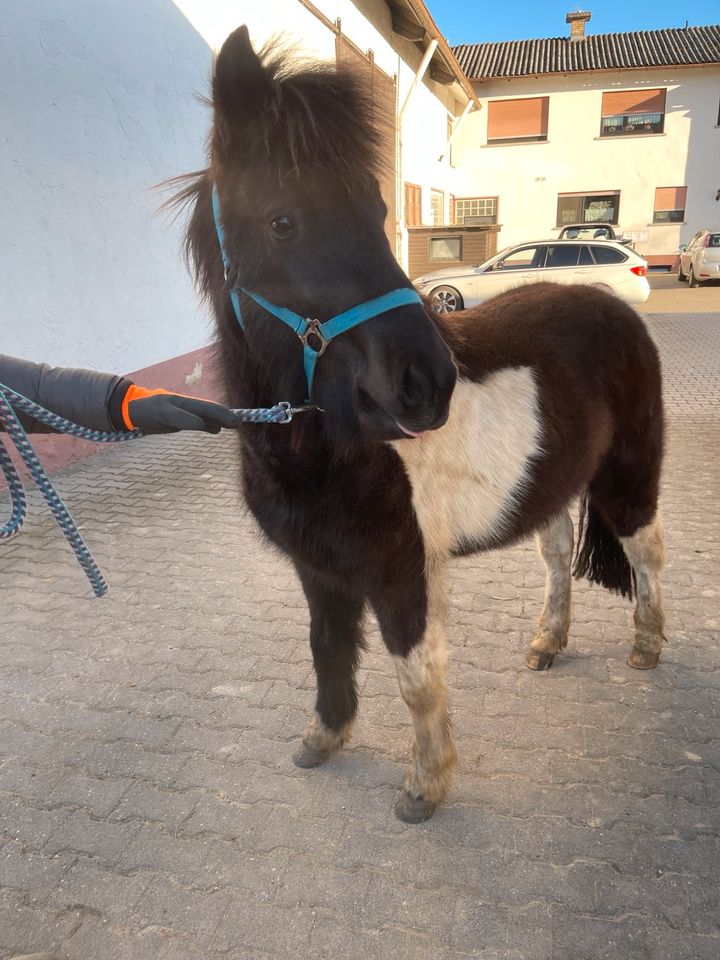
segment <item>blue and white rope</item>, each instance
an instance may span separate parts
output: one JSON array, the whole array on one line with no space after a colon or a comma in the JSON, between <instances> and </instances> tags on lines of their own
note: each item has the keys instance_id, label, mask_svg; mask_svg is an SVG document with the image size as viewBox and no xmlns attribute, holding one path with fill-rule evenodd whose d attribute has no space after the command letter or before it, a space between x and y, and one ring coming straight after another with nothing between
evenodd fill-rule
<instances>
[{"instance_id":1,"label":"blue and white rope","mask_svg":"<svg viewBox=\"0 0 720 960\"><path fill-rule=\"evenodd\" d=\"M93 430L71 422L49 411L8 387L0 382L0 423L35 481L88 578L97 597L103 596L109 587L83 539L68 509L54 487L35 452L15 411L20 411L50 426L55 430L87 440L104 443L131 440L142 436L141 431L105 432ZM7 482L11 499L11 517L0 529L0 540L11 538L20 532L27 515L27 500L22 480L0 436L0 466ZM298 410L285 401L270 408L248 409L236 409L232 411L241 421L260 423L289 423Z\"/></svg>"},{"instance_id":2,"label":"blue and white rope","mask_svg":"<svg viewBox=\"0 0 720 960\"><path fill-rule=\"evenodd\" d=\"M97 431L72 423L47 410L0 383L0 421L44 497L60 528L76 555L91 584L96 596L101 597L107 592L108 586L98 566L83 539L72 516L47 475L16 414L15 408L45 423L56 430L98 442L119 442L135 438L141 435L139 431L112 433ZM10 489L12 508L11 518L0 529L0 539L8 539L20 532L27 515L27 502L22 482L3 443L0 438L0 464Z\"/></svg>"}]
</instances>

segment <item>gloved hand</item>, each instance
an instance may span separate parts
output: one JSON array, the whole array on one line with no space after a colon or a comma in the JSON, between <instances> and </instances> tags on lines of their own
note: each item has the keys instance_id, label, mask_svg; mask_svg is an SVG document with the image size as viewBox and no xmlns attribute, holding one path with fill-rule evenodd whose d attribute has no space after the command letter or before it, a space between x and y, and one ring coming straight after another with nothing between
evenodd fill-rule
<instances>
[{"instance_id":1,"label":"gloved hand","mask_svg":"<svg viewBox=\"0 0 720 960\"><path fill-rule=\"evenodd\" d=\"M128 389L122 402L122 417L126 428L131 430L136 428L146 434L170 433L185 430L201 430L213 433L219 433L222 427L233 428L238 427L238 420L230 410L220 404L199 398L180 395L161 389L149 390L132 384Z\"/></svg>"}]
</instances>

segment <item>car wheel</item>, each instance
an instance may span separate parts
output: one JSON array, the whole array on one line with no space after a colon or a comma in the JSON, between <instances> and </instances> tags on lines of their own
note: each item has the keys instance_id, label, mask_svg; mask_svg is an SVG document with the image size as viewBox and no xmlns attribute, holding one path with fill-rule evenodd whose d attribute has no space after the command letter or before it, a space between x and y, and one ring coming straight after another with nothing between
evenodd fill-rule
<instances>
[{"instance_id":1,"label":"car wheel","mask_svg":"<svg viewBox=\"0 0 720 960\"><path fill-rule=\"evenodd\" d=\"M677 278L678 282L684 282L687 280L687 276L683 273L682 268L681 261L678 266Z\"/></svg>"},{"instance_id":2,"label":"car wheel","mask_svg":"<svg viewBox=\"0 0 720 960\"><path fill-rule=\"evenodd\" d=\"M456 289L450 286L439 286L430 291L429 296L435 308L439 313L444 314L462 310L464 305L462 297Z\"/></svg>"},{"instance_id":3,"label":"car wheel","mask_svg":"<svg viewBox=\"0 0 720 960\"><path fill-rule=\"evenodd\" d=\"M688 284L690 288L696 288L700 286L699 282L695 276L694 271L692 265L689 270L688 279Z\"/></svg>"}]
</instances>

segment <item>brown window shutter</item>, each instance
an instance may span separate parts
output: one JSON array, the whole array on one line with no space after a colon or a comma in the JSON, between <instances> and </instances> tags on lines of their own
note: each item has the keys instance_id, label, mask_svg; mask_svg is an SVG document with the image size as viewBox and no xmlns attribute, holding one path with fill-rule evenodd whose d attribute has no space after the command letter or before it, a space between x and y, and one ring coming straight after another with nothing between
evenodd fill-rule
<instances>
[{"instance_id":1,"label":"brown window shutter","mask_svg":"<svg viewBox=\"0 0 720 960\"><path fill-rule=\"evenodd\" d=\"M610 92L603 93L602 100L602 117L639 113L657 113L664 114L666 89L654 89L652 90L641 90Z\"/></svg>"},{"instance_id":2,"label":"brown window shutter","mask_svg":"<svg viewBox=\"0 0 720 960\"><path fill-rule=\"evenodd\" d=\"M488 102L488 140L521 138L528 137L541 137L547 135L549 97L493 101Z\"/></svg>"},{"instance_id":3,"label":"brown window shutter","mask_svg":"<svg viewBox=\"0 0 720 960\"><path fill-rule=\"evenodd\" d=\"M655 197L654 211L685 210L686 203L687 187L674 187L656 188Z\"/></svg>"},{"instance_id":4,"label":"brown window shutter","mask_svg":"<svg viewBox=\"0 0 720 960\"><path fill-rule=\"evenodd\" d=\"M417 185L405 183L405 200L406 222L406 226L418 226L422 224L421 188Z\"/></svg>"}]
</instances>

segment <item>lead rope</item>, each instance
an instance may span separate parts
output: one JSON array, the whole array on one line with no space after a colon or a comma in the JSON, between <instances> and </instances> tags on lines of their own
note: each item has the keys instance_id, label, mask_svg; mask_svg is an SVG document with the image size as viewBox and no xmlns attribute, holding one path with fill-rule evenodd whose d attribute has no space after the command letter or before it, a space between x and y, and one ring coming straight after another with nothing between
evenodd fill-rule
<instances>
[{"instance_id":1,"label":"lead rope","mask_svg":"<svg viewBox=\"0 0 720 960\"><path fill-rule=\"evenodd\" d=\"M0 383L0 423L35 481L65 537L69 543L92 586L95 596L102 597L108 590L107 582L84 541L72 516L47 475L15 411L20 411L58 431L87 440L104 443L132 440L144 435L138 430L117 432L96 431L74 423L55 414ZM27 500L23 482L0 436L0 465L10 492L11 502L11 516L0 529L0 540L11 538L19 533L27 516ZM310 408L295 408L287 402L281 402L270 408L232 409L233 414L242 422L267 423L289 423L296 413Z\"/></svg>"}]
</instances>

